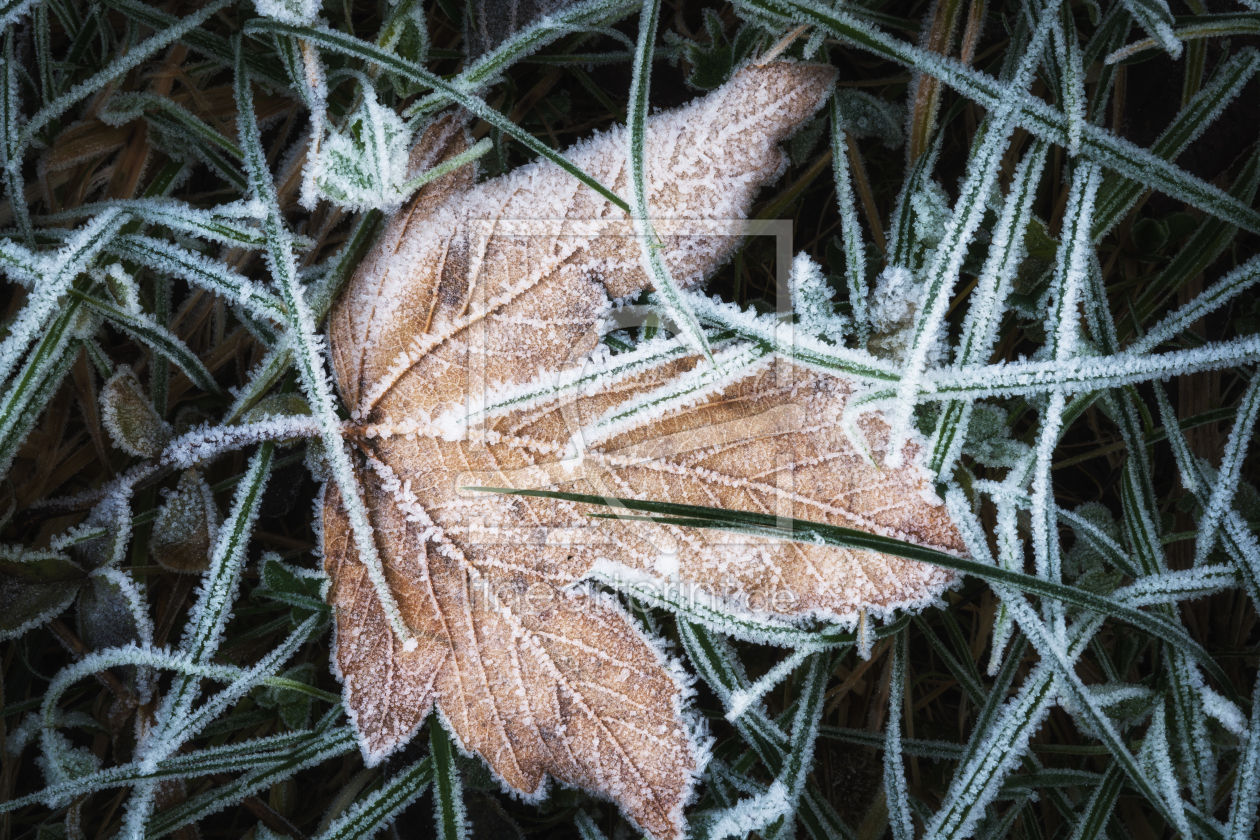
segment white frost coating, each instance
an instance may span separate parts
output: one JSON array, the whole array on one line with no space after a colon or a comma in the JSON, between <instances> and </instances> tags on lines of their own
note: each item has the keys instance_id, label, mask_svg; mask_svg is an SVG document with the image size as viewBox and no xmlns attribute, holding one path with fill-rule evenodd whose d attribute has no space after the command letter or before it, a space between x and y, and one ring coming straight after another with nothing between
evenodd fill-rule
<instances>
[{"instance_id":1,"label":"white frost coating","mask_svg":"<svg viewBox=\"0 0 1260 840\"><path fill-rule=\"evenodd\" d=\"M1102 357L1076 357L1066 361L1027 361L940 369L928 372L922 378L922 390L925 395L965 395L972 398L1015 395L1027 396L1061 387L1076 391L1112 388L1134 383L1252 363L1260 352L1260 336L1247 336L1192 349L1154 355L1137 355L1124 352Z\"/></svg>"},{"instance_id":2,"label":"white frost coating","mask_svg":"<svg viewBox=\"0 0 1260 840\"><path fill-rule=\"evenodd\" d=\"M745 712L790 675L812 653L807 649L798 649L777 664L754 684L746 689L741 689L731 693L726 702L726 712L725 716L728 721L734 722L743 716Z\"/></svg>"},{"instance_id":3,"label":"white frost coating","mask_svg":"<svg viewBox=\"0 0 1260 840\"><path fill-rule=\"evenodd\" d=\"M183 469L211 460L226 452L236 450L263 441L310 437L318 435L322 429L314 418L300 415L270 417L253 423L236 426L218 426L204 425L190 431L170 442L162 453L160 461L163 465Z\"/></svg>"},{"instance_id":4,"label":"white frost coating","mask_svg":"<svg viewBox=\"0 0 1260 840\"><path fill-rule=\"evenodd\" d=\"M1219 522L1232 503L1241 479L1241 469L1249 451L1257 417L1260 413L1260 377L1253 377L1240 402L1234 425L1228 439L1217 479L1198 525L1196 538L1194 562L1196 566L1202 565L1217 541Z\"/></svg>"},{"instance_id":5,"label":"white frost coating","mask_svg":"<svg viewBox=\"0 0 1260 840\"><path fill-rule=\"evenodd\" d=\"M1204 711L1219 722L1226 730L1240 739L1245 741L1247 737L1247 718L1236 704L1219 694L1204 682L1199 688Z\"/></svg>"},{"instance_id":6,"label":"white frost coating","mask_svg":"<svg viewBox=\"0 0 1260 840\"><path fill-rule=\"evenodd\" d=\"M1260 811L1260 678L1258 678L1252 696L1252 713L1243 751L1239 761L1233 795L1227 836L1233 838L1250 837Z\"/></svg>"},{"instance_id":7,"label":"white frost coating","mask_svg":"<svg viewBox=\"0 0 1260 840\"><path fill-rule=\"evenodd\" d=\"M254 0L254 5L259 14L285 23L301 26L313 23L321 8L320 0Z\"/></svg>"},{"instance_id":8,"label":"white frost coating","mask_svg":"<svg viewBox=\"0 0 1260 840\"><path fill-rule=\"evenodd\" d=\"M70 284L100 252L125 221L125 215L115 210L107 210L92 219L53 254L39 257L40 280L13 321L8 327L8 335L0 345L0 382L6 382L31 344L37 340L70 289Z\"/></svg>"},{"instance_id":9,"label":"white frost coating","mask_svg":"<svg viewBox=\"0 0 1260 840\"><path fill-rule=\"evenodd\" d=\"M832 293L820 266L811 259L807 253L801 251L793 260L789 281L793 309L799 320L799 328L812 335L821 335L829 341L840 344L849 328L848 320L836 314L831 302Z\"/></svg>"},{"instance_id":10,"label":"white frost coating","mask_svg":"<svg viewBox=\"0 0 1260 840\"><path fill-rule=\"evenodd\" d=\"M1140 355L1148 353L1165 342L1169 341L1188 328L1191 324L1218 309L1260 280L1260 256L1256 256L1234 269L1212 286L1178 309L1168 315L1143 336L1136 340L1126 349L1129 354Z\"/></svg>"}]
</instances>

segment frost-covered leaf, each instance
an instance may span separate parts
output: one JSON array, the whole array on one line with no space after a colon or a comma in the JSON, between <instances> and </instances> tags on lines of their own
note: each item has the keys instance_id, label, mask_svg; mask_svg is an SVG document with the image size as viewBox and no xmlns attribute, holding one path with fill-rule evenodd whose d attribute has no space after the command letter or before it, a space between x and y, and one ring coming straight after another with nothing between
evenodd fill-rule
<instances>
[{"instance_id":1,"label":"frost-covered leaf","mask_svg":"<svg viewBox=\"0 0 1260 840\"><path fill-rule=\"evenodd\" d=\"M3 545L0 549L0 640L14 638L56 617L70 604L82 584L84 576L83 570L66 556L55 552L37 552Z\"/></svg>"},{"instance_id":2,"label":"frost-covered leaf","mask_svg":"<svg viewBox=\"0 0 1260 840\"><path fill-rule=\"evenodd\" d=\"M1076 508L1072 513L1083 522L1073 528L1077 540L1063 556L1063 565L1065 573L1073 576L1103 569L1105 564L1110 564L1110 557L1098 548L1095 540L1089 538L1094 534L1102 534L1117 545L1121 543L1121 530L1110 511L1099 503L1086 503ZM1084 528L1092 526L1090 535L1086 534Z\"/></svg>"},{"instance_id":3,"label":"frost-covered leaf","mask_svg":"<svg viewBox=\"0 0 1260 840\"><path fill-rule=\"evenodd\" d=\"M101 389L101 418L115 446L134 456L147 458L156 457L170 439L171 431L169 426L158 414L135 373L129 366L122 365Z\"/></svg>"},{"instance_id":4,"label":"frost-covered leaf","mask_svg":"<svg viewBox=\"0 0 1260 840\"><path fill-rule=\"evenodd\" d=\"M303 729L308 725L314 697L309 694L293 688L280 686L268 686L261 692L259 703L265 707L277 709L286 726L293 730ZM312 686L315 676L315 666L310 662L289 669L279 675L283 679Z\"/></svg>"},{"instance_id":5,"label":"frost-covered leaf","mask_svg":"<svg viewBox=\"0 0 1260 840\"><path fill-rule=\"evenodd\" d=\"M210 561L210 550L216 538L221 516L209 486L197 470L191 469L182 473L174 493L169 496L158 514L149 543L150 552L159 565L176 572L187 573L199 573L208 570Z\"/></svg>"},{"instance_id":6,"label":"frost-covered leaf","mask_svg":"<svg viewBox=\"0 0 1260 840\"><path fill-rule=\"evenodd\" d=\"M765 31L752 24L741 25L731 38L727 38L723 21L716 11L706 8L703 13L707 43L702 44L688 39L684 39L672 32L665 32L666 42L675 44L687 64L687 83L698 90L713 90L729 80L734 69L742 64L752 51L765 37Z\"/></svg>"},{"instance_id":7,"label":"frost-covered leaf","mask_svg":"<svg viewBox=\"0 0 1260 840\"><path fill-rule=\"evenodd\" d=\"M986 403L976 403L971 410L963 452L971 456L980 463L989 467L1014 467L1023 462L1031 450L1027 444L1010 438L1010 430L1007 424L1007 412L999 407Z\"/></svg>"},{"instance_id":8,"label":"frost-covered leaf","mask_svg":"<svg viewBox=\"0 0 1260 840\"><path fill-rule=\"evenodd\" d=\"M466 49L470 59L475 59L498 48L516 34L538 21L574 5L578 0L472 0L461 5L465 12Z\"/></svg>"},{"instance_id":9,"label":"frost-covered leaf","mask_svg":"<svg viewBox=\"0 0 1260 840\"><path fill-rule=\"evenodd\" d=\"M439 167L425 154L424 147L412 145L412 129L392 109L381 104L371 89L366 89L359 107L340 131L332 133L325 139L314 169L314 183L321 195L339 204L362 209L395 209L426 182L487 152L493 146L487 139ZM458 123L447 117L440 122L449 129Z\"/></svg>"},{"instance_id":10,"label":"frost-covered leaf","mask_svg":"<svg viewBox=\"0 0 1260 840\"><path fill-rule=\"evenodd\" d=\"M401 188L408 176L412 132L394 110L382 104L369 86L364 89L359 109L351 114L342 130L330 133L323 141L315 171L315 184L323 196L341 204L369 208L396 207L406 196L401 193Z\"/></svg>"},{"instance_id":11,"label":"frost-covered leaf","mask_svg":"<svg viewBox=\"0 0 1260 840\"><path fill-rule=\"evenodd\" d=\"M835 97L841 126L844 131L860 138L873 136L883 141L884 145L891 149L899 148L904 143L905 107L876 97L868 93L850 88L840 88Z\"/></svg>"},{"instance_id":12,"label":"frost-covered leaf","mask_svg":"<svg viewBox=\"0 0 1260 840\"><path fill-rule=\"evenodd\" d=\"M152 626L142 594L131 577L118 570L105 568L91 573L79 595L77 618L80 636L87 645L94 649L123 646L133 642L152 644Z\"/></svg>"},{"instance_id":13,"label":"frost-covered leaf","mask_svg":"<svg viewBox=\"0 0 1260 840\"><path fill-rule=\"evenodd\" d=\"M414 641L411 648L396 637L357 551L340 489L330 481L323 506L323 547L337 623L337 664L368 761L376 762L410 738L435 703L464 748L479 753L508 786L534 796L547 774L613 798L640 827L657 838L677 838L698 752L681 707L687 692L661 650L613 601L573 584L588 574L650 586L691 586L730 614L855 620L861 608L876 614L929 602L952 578L941 569L880 555L624 521L590 520L578 504L460 492L462 486L556 489L609 496L650 496L746 510L797 513L960 551L951 522L915 463L882 471L857 452L841 422L852 383L775 360L757 345L715 343L713 367L680 338L654 338L626 356L609 356L600 339L613 302L649 287L632 222L554 163L541 163L475 186L467 169L430 184L394 222L363 264L331 314L332 358L342 397L351 412L358 476L388 583ZM647 122L647 197L662 241L661 259L682 288L695 288L730 252L736 237L717 221L743 218L759 186L778 172L783 157L776 144L824 103L832 81L831 70L803 65L749 66L714 94ZM569 159L619 191L628 189L624 129L570 150ZM858 423L865 448L880 460L889 430L875 414ZM463 148L462 137L426 137L422 144L448 143L447 156Z\"/></svg>"}]
</instances>

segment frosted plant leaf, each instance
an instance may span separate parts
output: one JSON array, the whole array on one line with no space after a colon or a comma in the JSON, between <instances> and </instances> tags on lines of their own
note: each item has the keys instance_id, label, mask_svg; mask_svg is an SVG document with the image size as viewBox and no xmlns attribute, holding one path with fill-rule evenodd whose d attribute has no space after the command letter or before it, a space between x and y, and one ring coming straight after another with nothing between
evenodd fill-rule
<instances>
[{"instance_id":1,"label":"frosted plant leaf","mask_svg":"<svg viewBox=\"0 0 1260 840\"><path fill-rule=\"evenodd\" d=\"M308 726L313 699L310 695L293 688L268 686L257 700L263 707L279 709L281 718L290 729L299 730ZM315 667L314 663L305 663L289 669L278 676L285 679L308 685L314 685Z\"/></svg>"},{"instance_id":2,"label":"frosted plant leaf","mask_svg":"<svg viewBox=\"0 0 1260 840\"><path fill-rule=\"evenodd\" d=\"M316 185L322 195L336 202L354 207L370 208L395 207L405 198L398 192L406 178L412 133L394 110L381 105L370 85L364 84L361 105L348 119L345 128L326 137L320 151L314 179Z\"/></svg>"},{"instance_id":3,"label":"frosted plant leaf","mask_svg":"<svg viewBox=\"0 0 1260 840\"><path fill-rule=\"evenodd\" d=\"M379 103L370 85L364 82L362 103L339 132L330 133L323 143L313 168L313 183L321 195L348 208L396 210L421 184L444 173L431 167L433 159L418 145L413 148L411 127L390 108ZM483 141L456 160L446 162L457 165L480 156L493 147L489 141ZM448 130L456 122L447 116L438 122Z\"/></svg>"},{"instance_id":4,"label":"frosted plant leaf","mask_svg":"<svg viewBox=\"0 0 1260 840\"><path fill-rule=\"evenodd\" d=\"M837 344L842 343L849 326L849 320L836 313L831 301L833 294L820 267L803 252L794 258L789 279L793 308L798 317L801 329L812 335L820 335Z\"/></svg>"},{"instance_id":5,"label":"frosted plant leaf","mask_svg":"<svg viewBox=\"0 0 1260 840\"><path fill-rule=\"evenodd\" d=\"M850 88L843 88L835 95L843 129L858 138L873 136L881 139L886 147L893 149L900 147L904 141L903 128L906 120L904 107L873 96L868 93Z\"/></svg>"},{"instance_id":6,"label":"frosted plant leaf","mask_svg":"<svg viewBox=\"0 0 1260 840\"><path fill-rule=\"evenodd\" d=\"M358 554L339 491L331 482L325 491L321 537L337 626L335 663L369 764L406 743L435 704L463 750L479 753L505 784L531 798L542 795L547 775L612 798L639 827L656 838L678 839L701 751L684 713L686 677L615 603L575 584L588 574L652 587L665 580L709 592L728 613L854 621L863 608L875 616L931 602L953 578L944 570L873 554L615 520L591 520L577 504L460 491L471 485L659 498L821 519L960 552L963 545L912 456L902 468L879 471L856 453L840 423L853 383L801 368L741 345L715 347L716 368L686 348L652 364L626 366L600 341L613 304L648 288L632 221L554 164L536 163L476 186L467 167L433 182L394 221L362 264L330 315L331 354L340 392L351 412L356 468L391 591L417 645L406 651L394 634ZM783 171L779 142L823 105L834 76L829 68L780 63L743 69L723 88L679 110L652 116L646 134L648 205L661 220L743 219L760 186ZM731 253L735 238L721 233L685 236L661 227L663 260L683 289L695 288ZM628 190L624 128L571 148L568 158L616 191ZM875 412L858 423L869 450L882 458L889 430ZM468 141L430 131L420 142L420 153L458 154ZM582 388L557 387L583 376Z\"/></svg>"},{"instance_id":7,"label":"frosted plant leaf","mask_svg":"<svg viewBox=\"0 0 1260 840\"><path fill-rule=\"evenodd\" d=\"M1106 556L1095 547L1092 542L1083 535L1080 528L1073 528L1077 540L1063 556L1063 564L1064 572L1074 577L1091 571L1103 569ZM1120 528L1107 508L1095 501L1078 506L1073 513L1118 544L1121 540Z\"/></svg>"},{"instance_id":8,"label":"frosted plant leaf","mask_svg":"<svg viewBox=\"0 0 1260 840\"><path fill-rule=\"evenodd\" d=\"M1011 438L1007 420L1007 412L1001 408L987 403L975 403L972 408L967 428L966 440L962 451L984 465L990 467L1015 467L1023 462L1031 450L1027 444Z\"/></svg>"},{"instance_id":9,"label":"frosted plant leaf","mask_svg":"<svg viewBox=\"0 0 1260 840\"><path fill-rule=\"evenodd\" d=\"M142 591L128 574L112 568L100 568L91 573L79 593L76 612L80 638L91 648L95 650L125 646L134 643L150 647L153 641L153 626ZM125 671L129 673L146 703L152 691L152 671L148 668L127 667Z\"/></svg>"},{"instance_id":10,"label":"frosted plant leaf","mask_svg":"<svg viewBox=\"0 0 1260 840\"><path fill-rule=\"evenodd\" d=\"M114 569L104 568L91 573L79 596L77 620L81 639L91 648L121 647L133 642L147 645L152 643L153 628L142 595L129 575Z\"/></svg>"},{"instance_id":11,"label":"frosted plant leaf","mask_svg":"<svg viewBox=\"0 0 1260 840\"><path fill-rule=\"evenodd\" d=\"M917 313L922 305L925 292L923 272L900 266L888 265L877 277L870 296L869 309L871 332L868 349L876 356L894 361L904 360L913 340ZM929 368L943 358L945 348L939 339L926 355Z\"/></svg>"},{"instance_id":12,"label":"frosted plant leaf","mask_svg":"<svg viewBox=\"0 0 1260 840\"><path fill-rule=\"evenodd\" d=\"M109 433L114 445L133 456L149 458L158 456L170 439L171 431L169 426L157 413L134 372L129 366L122 365L102 388L100 397L101 407L101 419Z\"/></svg>"},{"instance_id":13,"label":"frosted plant leaf","mask_svg":"<svg viewBox=\"0 0 1260 840\"><path fill-rule=\"evenodd\" d=\"M910 200L914 213L915 239L929 249L933 248L940 243L944 235L946 226L952 215L950 198L943 188L936 181L929 181L925 187L914 194Z\"/></svg>"},{"instance_id":14,"label":"frosted plant leaf","mask_svg":"<svg viewBox=\"0 0 1260 840\"><path fill-rule=\"evenodd\" d=\"M149 544L150 552L159 565L176 572L197 573L208 570L210 550L216 539L221 517L210 488L198 471L190 468L181 476L174 493L168 496L158 515Z\"/></svg>"},{"instance_id":15,"label":"frosted plant leaf","mask_svg":"<svg viewBox=\"0 0 1260 840\"><path fill-rule=\"evenodd\" d=\"M50 552L40 552L0 545L0 641L20 636L28 630L43 624L60 614L73 601L85 574L73 561L61 554Z\"/></svg>"}]
</instances>

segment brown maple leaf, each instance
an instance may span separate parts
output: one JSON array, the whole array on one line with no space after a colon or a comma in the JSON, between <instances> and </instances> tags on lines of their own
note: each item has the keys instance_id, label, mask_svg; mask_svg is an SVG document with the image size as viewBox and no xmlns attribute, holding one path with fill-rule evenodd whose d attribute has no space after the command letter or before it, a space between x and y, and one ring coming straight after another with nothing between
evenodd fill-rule
<instances>
[{"instance_id":1,"label":"brown maple leaf","mask_svg":"<svg viewBox=\"0 0 1260 840\"><path fill-rule=\"evenodd\" d=\"M956 551L962 544L912 457L903 468L881 470L858 455L839 424L851 383L768 358L737 367L739 343L714 346L725 372L684 399L669 397L676 385L713 374L704 361L686 352L635 366L598 351L611 303L648 287L632 225L620 210L553 164L538 162L477 186L468 168L432 183L393 221L332 312L330 330L336 379L356 424L348 434L358 453L358 474L389 587L418 645L408 650L396 638L356 550L338 490L330 483L323 505L323 546L336 620L336 665L370 764L406 742L435 705L464 750L479 753L506 784L527 796L542 795L546 775L611 798L645 831L668 840L679 837L700 751L684 712L686 676L614 601L573 585L596 567L707 585L732 609L851 620L859 609L882 611L931 601L951 579L943 570L887 556L616 520L591 520L572 502L466 493L462 486L541 487L769 512L854 526ZM833 69L779 62L743 70L721 90L649 122L646 153L653 218L708 220L743 219L759 187L783 170L778 143L818 109L833 83ZM698 285L736 247L736 237L671 235L659 223L667 267L683 288ZM618 192L628 194L624 129L604 134L569 151L568 158ZM449 123L430 129L416 151L417 160L435 160L466 148L464 134ZM877 415L859 424L877 461L889 436ZM590 368L589 387L554 390L546 386Z\"/></svg>"}]
</instances>

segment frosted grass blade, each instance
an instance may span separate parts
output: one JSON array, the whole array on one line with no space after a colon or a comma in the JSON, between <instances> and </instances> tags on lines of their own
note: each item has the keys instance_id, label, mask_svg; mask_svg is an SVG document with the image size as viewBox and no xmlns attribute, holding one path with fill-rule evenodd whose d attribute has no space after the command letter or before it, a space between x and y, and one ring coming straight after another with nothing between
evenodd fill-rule
<instances>
[{"instance_id":1,"label":"frosted grass blade","mask_svg":"<svg viewBox=\"0 0 1260 840\"><path fill-rule=\"evenodd\" d=\"M34 244L34 235L25 196L25 185L22 170L25 147L19 126L21 117L19 81L19 66L14 54L14 40L17 36L12 29L5 27L3 48L4 52L3 65L0 69L0 130L0 153L5 175L5 189L19 234L27 244Z\"/></svg>"},{"instance_id":2,"label":"frosted grass blade","mask_svg":"<svg viewBox=\"0 0 1260 840\"><path fill-rule=\"evenodd\" d=\"M101 251L126 220L118 211L107 211L95 217L73 234L58 251L46 258L45 267L38 284L14 319L8 324L8 334L0 345L0 382L6 382L28 349L46 329L76 278Z\"/></svg>"},{"instance_id":3,"label":"frosted grass blade","mask_svg":"<svg viewBox=\"0 0 1260 840\"><path fill-rule=\"evenodd\" d=\"M1120 0L1123 4L1149 35L1174 59L1181 58L1182 46L1173 30L1174 19L1172 14L1164 0Z\"/></svg>"},{"instance_id":4,"label":"frosted grass blade","mask_svg":"<svg viewBox=\"0 0 1260 840\"><path fill-rule=\"evenodd\" d=\"M869 321L867 306L866 256L849 169L847 145L836 92L829 103L832 138L832 165L838 200L845 259L845 272L853 321L857 330L859 348L865 348L869 335Z\"/></svg>"},{"instance_id":5,"label":"frosted grass blade","mask_svg":"<svg viewBox=\"0 0 1260 840\"><path fill-rule=\"evenodd\" d=\"M182 18L178 18L168 26L156 26L154 35L133 47L99 71L83 81L56 99L43 105L23 127L20 136L20 146L25 148L46 124L66 111L76 102L96 92L183 37L230 4L231 0L216 0Z\"/></svg>"},{"instance_id":6,"label":"frosted grass blade","mask_svg":"<svg viewBox=\"0 0 1260 840\"><path fill-rule=\"evenodd\" d=\"M1240 402L1236 420L1226 445L1217 479L1206 504L1203 515L1199 520L1196 538L1194 564L1198 567L1205 562L1209 551L1214 547L1220 522L1235 497L1241 477L1242 464L1247 456L1257 417L1260 413L1260 377L1253 376Z\"/></svg>"},{"instance_id":7,"label":"frosted grass blade","mask_svg":"<svg viewBox=\"0 0 1260 840\"><path fill-rule=\"evenodd\" d=\"M1155 159L1175 161L1180 153L1216 120L1227 105L1239 95L1243 88L1260 67L1260 53L1252 49L1244 49L1230 59L1214 75L1210 83L1199 91L1153 144L1148 154ZM1097 216L1092 225L1093 237L1096 242L1119 221L1149 185L1148 179L1132 176L1118 170L1106 179L1099 195Z\"/></svg>"},{"instance_id":8,"label":"frosted grass blade","mask_svg":"<svg viewBox=\"0 0 1260 840\"><path fill-rule=\"evenodd\" d=\"M914 828L909 808L909 800L901 747L901 708L905 705L906 679L905 671L908 655L906 633L901 633L894 639L892 652L891 675L889 686L889 712L886 720L883 771L885 797L888 807L890 823L894 840L914 840Z\"/></svg>"},{"instance_id":9,"label":"frosted grass blade","mask_svg":"<svg viewBox=\"0 0 1260 840\"><path fill-rule=\"evenodd\" d=\"M1230 682L1213 658L1179 626L1162 616L1143 612L1124 605L1111 598L1079 588L949 554L910 543L853 529L771 515L679 504L558 492L483 487L465 489L531 497L550 498L602 506L615 502L617 506L658 515L653 517L625 516L621 514L591 514L599 516L651 521L684 527L715 528L736 533L790 540L807 544L825 544L879 552L932 564L982 578L992 585L1009 587L1024 592L1054 599L1092 612L1119 618L1184 650L1228 688Z\"/></svg>"},{"instance_id":10,"label":"frosted grass blade","mask_svg":"<svg viewBox=\"0 0 1260 840\"><path fill-rule=\"evenodd\" d=\"M246 797L275 783L291 777L304 769L356 750L358 745L352 730L348 727L336 730L325 737L313 740L310 744L296 751L281 762L245 773L233 781L194 796L184 802L153 815L146 825L142 840L157 840L180 828L238 803Z\"/></svg>"},{"instance_id":11,"label":"frosted grass blade","mask_svg":"<svg viewBox=\"0 0 1260 840\"><path fill-rule=\"evenodd\" d=\"M349 458L341 440L340 427L322 353L323 343L315 331L315 323L298 276L291 235L281 214L273 181L261 143L260 130L254 118L253 95L241 45L238 38L234 44L236 55L235 95L239 112L243 115L238 124L252 196L264 206L262 227L268 246L264 253L268 268L281 293L294 360L313 415L321 427L321 436L332 475L340 488L361 561L366 567L383 609L395 633L406 649L412 649L416 644L400 613L384 574L374 537Z\"/></svg>"},{"instance_id":12,"label":"frosted grass blade","mask_svg":"<svg viewBox=\"0 0 1260 840\"><path fill-rule=\"evenodd\" d=\"M1243 838L1251 836L1260 812L1260 677L1258 677L1252 698L1252 711L1246 739L1239 761L1230 809L1227 836L1231 838Z\"/></svg>"},{"instance_id":13,"label":"frosted grass blade","mask_svg":"<svg viewBox=\"0 0 1260 840\"><path fill-rule=\"evenodd\" d=\"M1214 810L1217 780L1217 755L1208 732L1207 717L1202 699L1203 681L1191 662L1178 651L1166 649L1164 658L1170 671L1171 707L1176 738L1174 742L1180 765L1188 781L1192 800L1198 808L1206 814Z\"/></svg>"},{"instance_id":14,"label":"frosted grass blade","mask_svg":"<svg viewBox=\"0 0 1260 840\"><path fill-rule=\"evenodd\" d=\"M147 772L136 762L109 768L57 785L49 785L35 793L0 803L0 814L41 803L64 801L87 793L130 785L147 780L189 778L268 767L284 761L296 751L314 742L337 741L353 734L349 727L341 727L325 732L298 731L247 740L180 754L161 761L153 771Z\"/></svg>"},{"instance_id":15,"label":"frosted grass blade","mask_svg":"<svg viewBox=\"0 0 1260 840\"><path fill-rule=\"evenodd\" d=\"M956 356L958 366L984 363L992 353L999 325L1015 274L1026 253L1025 240L1028 221L1050 144L1038 139L1025 155L1015 173L979 277L970 297L971 302L964 320L962 337ZM952 399L944 405L930 442L927 466L938 477L946 477L959 456L967 430L971 402Z\"/></svg>"},{"instance_id":16,"label":"frosted grass blade","mask_svg":"<svg viewBox=\"0 0 1260 840\"><path fill-rule=\"evenodd\" d=\"M1027 396L1061 387L1071 391L1090 391L1116 387L1179 375L1255 363L1260 357L1260 341L1251 336L1169 353L1142 356L1126 353L1100 357L1084 357L1067 362L1030 362L969 367L958 370L929 371L923 378L923 395L934 397L957 395L975 398L1018 395Z\"/></svg>"},{"instance_id":17,"label":"frosted grass blade","mask_svg":"<svg viewBox=\"0 0 1260 840\"><path fill-rule=\"evenodd\" d=\"M463 840L467 835L467 820L464 805L462 788L451 742L438 715L432 713L429 717L430 744L435 793L435 808L434 815L438 840Z\"/></svg>"},{"instance_id":18,"label":"frosted grass blade","mask_svg":"<svg viewBox=\"0 0 1260 840\"><path fill-rule=\"evenodd\" d=\"M318 836L317 840L369 840L424 793L434 776L432 757L427 757L395 773L386 784L356 804L335 820Z\"/></svg>"},{"instance_id":19,"label":"frosted grass blade","mask_svg":"<svg viewBox=\"0 0 1260 840\"><path fill-rule=\"evenodd\" d=\"M915 316L913 335L903 363L903 376L897 388L897 401L887 414L893 437L889 445L893 464L897 464L903 443L909 434L910 413L929 354L938 341L952 292L970 244L983 218L1014 123L1016 105L1030 81L1043 45L1049 36L1054 16L1048 11L1034 33L1026 53L1018 66L1007 93L978 130L968 162L967 173L950 219L946 222L944 234L927 272L922 299ZM909 207L904 207L901 214L909 215Z\"/></svg>"},{"instance_id":20,"label":"frosted grass blade","mask_svg":"<svg viewBox=\"0 0 1260 840\"><path fill-rule=\"evenodd\" d=\"M1091 795L1082 818L1071 835L1071 840L1096 840L1100 837L1105 837L1106 825L1112 814L1124 780L1124 774L1118 763L1114 762L1108 766L1103 778Z\"/></svg>"},{"instance_id":21,"label":"frosted grass blade","mask_svg":"<svg viewBox=\"0 0 1260 840\"><path fill-rule=\"evenodd\" d=\"M964 746L950 742L903 738L901 742L903 754L938 761L958 761L964 756ZM818 735L822 737L862 746L867 746L882 750L885 742L884 735L866 730L825 725L820 725Z\"/></svg>"},{"instance_id":22,"label":"frosted grass blade","mask_svg":"<svg viewBox=\"0 0 1260 840\"><path fill-rule=\"evenodd\" d=\"M1200 293L1184 305L1164 318L1145 335L1127 348L1127 353L1135 356L1150 352L1162 344L1170 341L1189 328L1196 321L1221 308L1260 280L1260 257L1255 257L1235 268L1208 289Z\"/></svg>"},{"instance_id":23,"label":"frosted grass blade","mask_svg":"<svg viewBox=\"0 0 1260 840\"><path fill-rule=\"evenodd\" d=\"M673 320L696 351L701 353L711 365L716 365L712 352L696 317L664 262L661 242L655 231L647 198L646 141L650 79L661 0L643 0L628 108L628 157L632 194L630 211L641 250L641 260L653 282L655 292L661 298Z\"/></svg>"},{"instance_id":24,"label":"frosted grass blade","mask_svg":"<svg viewBox=\"0 0 1260 840\"><path fill-rule=\"evenodd\" d=\"M236 62L229 39L195 28L189 28L179 35L178 40L225 68L232 68ZM181 19L160 10L157 6L136 0L109 0L104 5L117 11L126 17L156 31L166 31L179 24ZM252 75L276 88L284 89L287 85L287 80L280 60L251 52L244 59Z\"/></svg>"},{"instance_id":25,"label":"frosted grass blade","mask_svg":"<svg viewBox=\"0 0 1260 840\"><path fill-rule=\"evenodd\" d=\"M176 199L143 198L130 200L111 200L107 202L85 204L60 212L39 217L40 223L55 223L97 214L110 209L124 211L148 225L161 225L170 229L220 243L250 249L262 248L266 243L257 228L237 223L236 219L255 220L254 208L239 203L220 206L212 210L194 207Z\"/></svg>"},{"instance_id":26,"label":"frosted grass blade","mask_svg":"<svg viewBox=\"0 0 1260 840\"><path fill-rule=\"evenodd\" d=\"M72 343L72 328L80 313L81 303L72 299L65 305L46 329L21 370L0 396L0 476L7 476L15 455L69 370L77 350Z\"/></svg>"},{"instance_id":27,"label":"frosted grass blade","mask_svg":"<svg viewBox=\"0 0 1260 840\"><path fill-rule=\"evenodd\" d=\"M1233 240L1238 229L1216 218L1207 218L1202 221L1188 240L1174 256L1158 277L1149 283L1132 305L1132 309L1124 314L1120 323L1122 334L1126 336L1134 332L1134 324L1143 324L1170 299L1177 289L1191 278L1203 271L1220 256ZM1252 202L1260 183L1260 148L1254 151L1230 188L1230 195L1248 203Z\"/></svg>"},{"instance_id":28,"label":"frosted grass blade","mask_svg":"<svg viewBox=\"0 0 1260 840\"><path fill-rule=\"evenodd\" d=\"M0 239L0 269L11 279L28 288L34 287L42 270L40 263L40 257L30 250L10 239Z\"/></svg>"},{"instance_id":29,"label":"frosted grass blade","mask_svg":"<svg viewBox=\"0 0 1260 840\"><path fill-rule=\"evenodd\" d=\"M106 247L111 254L146 265L156 271L169 273L214 292L229 300L246 305L259 317L281 322L287 315L286 305L265 289L223 264L167 241L139 234L128 234L116 238Z\"/></svg>"},{"instance_id":30,"label":"frosted grass blade","mask_svg":"<svg viewBox=\"0 0 1260 840\"><path fill-rule=\"evenodd\" d=\"M886 360L878 358L862 350L855 350L829 344L799 332L780 328L780 322L774 318L743 311L734 305L714 301L706 296L693 294L689 296L689 304L701 320L732 331L740 336L767 346L775 353L816 370L831 373L842 373L853 377L878 383L895 382L901 377L897 366Z\"/></svg>"}]
</instances>

